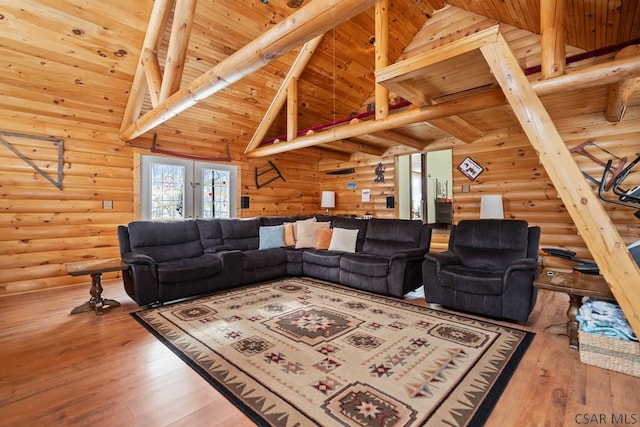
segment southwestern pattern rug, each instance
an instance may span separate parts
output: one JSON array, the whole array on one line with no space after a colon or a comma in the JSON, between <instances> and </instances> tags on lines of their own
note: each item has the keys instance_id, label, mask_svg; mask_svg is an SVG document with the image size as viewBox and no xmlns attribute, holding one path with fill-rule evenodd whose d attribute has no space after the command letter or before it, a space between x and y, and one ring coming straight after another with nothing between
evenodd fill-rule
<instances>
[{"instance_id":1,"label":"southwestern pattern rug","mask_svg":"<svg viewBox=\"0 0 640 427\"><path fill-rule=\"evenodd\" d=\"M136 319L257 423L269 426L412 426L416 425L439 426L481 425L487 418L533 337L532 333L472 318L418 306L401 300L368 293L309 278L289 278L223 292L198 299L132 313Z\"/></svg>"}]
</instances>

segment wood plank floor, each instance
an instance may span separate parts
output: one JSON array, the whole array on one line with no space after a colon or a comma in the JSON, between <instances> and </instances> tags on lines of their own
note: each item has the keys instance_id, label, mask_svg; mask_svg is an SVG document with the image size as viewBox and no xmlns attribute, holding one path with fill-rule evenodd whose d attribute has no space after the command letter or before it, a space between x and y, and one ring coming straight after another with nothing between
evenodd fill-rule
<instances>
[{"instance_id":1,"label":"wood plank floor","mask_svg":"<svg viewBox=\"0 0 640 427\"><path fill-rule=\"evenodd\" d=\"M0 426L88 425L97 426L248 426L254 424L169 350L128 315L138 307L126 295L120 281L105 281L104 297L117 299L123 304L98 317L92 312L70 315L70 310L88 299L89 284L62 289L0 298ZM534 340L488 421L488 426L559 426L640 424L640 378L598 368L580 363L578 351L568 349L568 338L543 332L546 326L564 321L569 298L562 294L541 290L536 307L527 324L517 326L537 333Z\"/></svg>"}]
</instances>

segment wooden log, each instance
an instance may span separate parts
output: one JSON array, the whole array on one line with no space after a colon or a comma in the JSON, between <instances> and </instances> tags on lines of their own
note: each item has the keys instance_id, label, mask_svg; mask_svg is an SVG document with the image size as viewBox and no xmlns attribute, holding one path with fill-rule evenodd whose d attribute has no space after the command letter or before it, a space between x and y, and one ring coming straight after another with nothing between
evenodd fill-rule
<instances>
[{"instance_id":1,"label":"wooden log","mask_svg":"<svg viewBox=\"0 0 640 427\"><path fill-rule=\"evenodd\" d=\"M536 150L545 169L552 181L592 255L635 332L640 334L640 319L634 301L640 300L640 270L627 249L624 243L601 204L588 186L565 144L541 102L522 71L504 39L500 35L496 43L480 48L496 77L525 132Z\"/></svg>"},{"instance_id":2,"label":"wooden log","mask_svg":"<svg viewBox=\"0 0 640 427\"><path fill-rule=\"evenodd\" d=\"M156 52L146 48L142 51L141 58L146 78L146 83L148 87L152 106L155 107L160 103L160 93L162 81L163 81L162 74Z\"/></svg>"},{"instance_id":3,"label":"wooden log","mask_svg":"<svg viewBox=\"0 0 640 427\"><path fill-rule=\"evenodd\" d=\"M388 65L389 31L389 0L383 0L375 5L375 58L374 62L375 70L380 70L384 68ZM376 120L382 119L387 117L389 112L389 93L387 88L377 83L375 84L375 116Z\"/></svg>"},{"instance_id":4,"label":"wooden log","mask_svg":"<svg viewBox=\"0 0 640 427\"><path fill-rule=\"evenodd\" d=\"M564 74L566 66L565 55L565 27L564 23L565 13L565 0L540 0L541 34L541 43L542 49L541 64L542 78L546 79Z\"/></svg>"},{"instance_id":5,"label":"wooden log","mask_svg":"<svg viewBox=\"0 0 640 427\"><path fill-rule=\"evenodd\" d=\"M628 79L610 85L608 92L607 107L605 114L606 119L610 122L620 122L626 110L628 102L636 86L636 79ZM633 46L628 46L624 48L616 54L616 58L620 58L640 55L640 45L635 45Z\"/></svg>"},{"instance_id":6,"label":"wooden log","mask_svg":"<svg viewBox=\"0 0 640 427\"><path fill-rule=\"evenodd\" d=\"M165 65L161 88L158 101L162 102L177 91L180 87L183 73L185 66L185 61L197 2L197 0L176 0L172 26Z\"/></svg>"},{"instance_id":7,"label":"wooden log","mask_svg":"<svg viewBox=\"0 0 640 427\"><path fill-rule=\"evenodd\" d=\"M155 108L121 131L120 136L124 141L129 141L161 124L204 99L266 65L274 59L290 51L296 46L321 34L374 5L378 0L359 1L355 0L316 0L291 15L271 29L218 64L188 85L171 96Z\"/></svg>"}]
</instances>

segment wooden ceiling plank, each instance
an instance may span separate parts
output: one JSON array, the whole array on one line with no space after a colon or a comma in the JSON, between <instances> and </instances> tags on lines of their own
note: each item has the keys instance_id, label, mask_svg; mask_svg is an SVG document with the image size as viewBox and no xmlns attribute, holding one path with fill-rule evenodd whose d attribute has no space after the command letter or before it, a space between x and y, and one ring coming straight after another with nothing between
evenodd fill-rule
<instances>
[{"instance_id":1,"label":"wooden ceiling plank","mask_svg":"<svg viewBox=\"0 0 640 427\"><path fill-rule=\"evenodd\" d=\"M414 148L421 150L425 148L427 144L421 141L415 139L390 130L386 131L382 131L374 133L373 135L381 137L396 144L404 145L409 147Z\"/></svg>"},{"instance_id":2,"label":"wooden ceiling plank","mask_svg":"<svg viewBox=\"0 0 640 427\"><path fill-rule=\"evenodd\" d=\"M453 42L432 50L426 51L411 57L395 63L381 70L376 70L376 82L384 85L388 82L394 82L406 80L422 73L424 68L447 59L454 58L461 54L475 50L484 45L493 43L497 37L499 26L495 25L464 37Z\"/></svg>"},{"instance_id":3,"label":"wooden ceiling plank","mask_svg":"<svg viewBox=\"0 0 640 427\"><path fill-rule=\"evenodd\" d=\"M263 117L254 134L250 142L246 147L245 152L256 148L262 141L265 137L270 127L276 119L287 98L287 89L293 80L297 80L300 76L324 37L324 33L305 43L297 56L288 73L282 82L275 96Z\"/></svg>"},{"instance_id":4,"label":"wooden ceiling plank","mask_svg":"<svg viewBox=\"0 0 640 427\"><path fill-rule=\"evenodd\" d=\"M334 150L343 152L347 152L350 154L357 152L360 152L377 156L381 156L387 151L387 147L374 146L367 144L359 142L355 142L352 140L342 140L338 141L332 142L322 146L323 147Z\"/></svg>"},{"instance_id":5,"label":"wooden ceiling plank","mask_svg":"<svg viewBox=\"0 0 640 427\"><path fill-rule=\"evenodd\" d=\"M174 13L170 37L159 99L162 102L179 89L181 84L190 36L193 25L193 20L197 4L197 0L176 0L176 5Z\"/></svg>"},{"instance_id":6,"label":"wooden ceiling plank","mask_svg":"<svg viewBox=\"0 0 640 427\"><path fill-rule=\"evenodd\" d=\"M142 47L141 56L146 48L156 52L162 40L162 37L171 11L174 0L155 0L153 6ZM122 120L120 131L132 125L136 120L140 114L147 88L147 82L143 62L139 59L136 69Z\"/></svg>"},{"instance_id":7,"label":"wooden ceiling plank","mask_svg":"<svg viewBox=\"0 0 640 427\"><path fill-rule=\"evenodd\" d=\"M605 118L610 122L620 122L622 119L626 110L627 104L636 86L636 78L628 79L615 83L609 86L607 105L607 108L605 112ZM616 54L616 59L632 56L640 56L640 45L633 45L624 48Z\"/></svg>"},{"instance_id":8,"label":"wooden ceiling plank","mask_svg":"<svg viewBox=\"0 0 640 427\"><path fill-rule=\"evenodd\" d=\"M504 38L500 34L496 43L480 48L533 147L537 152L540 160L595 261L635 332L640 334L640 319L636 302L640 300L640 269L628 251L624 242L602 204L586 181L548 113L521 69Z\"/></svg>"},{"instance_id":9,"label":"wooden ceiling plank","mask_svg":"<svg viewBox=\"0 0 640 427\"><path fill-rule=\"evenodd\" d=\"M298 45L332 28L371 7L380 0L343 0L338 2L330 0L315 0L297 11L263 34L231 55L157 106L120 132L120 136L124 141L129 141L174 117L204 99L236 82L246 76L260 69L274 59L290 51Z\"/></svg>"}]
</instances>

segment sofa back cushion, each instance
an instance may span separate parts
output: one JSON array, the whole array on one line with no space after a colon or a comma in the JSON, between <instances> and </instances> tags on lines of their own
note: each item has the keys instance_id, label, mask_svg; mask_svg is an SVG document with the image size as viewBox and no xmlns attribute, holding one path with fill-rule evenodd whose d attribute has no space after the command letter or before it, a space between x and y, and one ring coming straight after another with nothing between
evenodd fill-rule
<instances>
[{"instance_id":1,"label":"sofa back cushion","mask_svg":"<svg viewBox=\"0 0 640 427\"><path fill-rule=\"evenodd\" d=\"M400 250L410 249L422 247L426 247L423 242L424 231L422 222L417 220L381 219L369 219L367 227L365 241L363 247L363 252L384 256L390 256ZM428 228L428 224L424 226Z\"/></svg>"},{"instance_id":2,"label":"sofa back cushion","mask_svg":"<svg viewBox=\"0 0 640 427\"><path fill-rule=\"evenodd\" d=\"M220 223L224 245L230 245L233 249L242 250L257 250L259 247L259 230L262 223L261 218L253 218L249 219L226 219L220 220Z\"/></svg>"},{"instance_id":3,"label":"sofa back cushion","mask_svg":"<svg viewBox=\"0 0 640 427\"><path fill-rule=\"evenodd\" d=\"M332 228L337 228L350 230L357 229L358 232L355 250L357 252L362 252L364 244L366 235L367 227L369 220L359 219L344 217L335 217L332 221Z\"/></svg>"},{"instance_id":4,"label":"sofa back cushion","mask_svg":"<svg viewBox=\"0 0 640 427\"><path fill-rule=\"evenodd\" d=\"M202 245L205 250L209 248L213 248L220 246L224 244L222 234L222 230L220 224L221 219L196 219L196 224L198 228Z\"/></svg>"},{"instance_id":5,"label":"sofa back cushion","mask_svg":"<svg viewBox=\"0 0 640 427\"><path fill-rule=\"evenodd\" d=\"M179 220L177 221L139 221L133 222L128 225L129 237L129 244L132 252L146 255L152 258L157 262L162 262L199 256L203 255L204 251L200 240L198 228L194 220Z\"/></svg>"},{"instance_id":6,"label":"sofa back cushion","mask_svg":"<svg viewBox=\"0 0 640 427\"><path fill-rule=\"evenodd\" d=\"M459 222L453 231L450 247L459 257L463 265L471 268L487 270L504 270L508 264L518 259L527 257L528 241L528 223L523 220L480 219L482 220L464 220Z\"/></svg>"}]
</instances>

